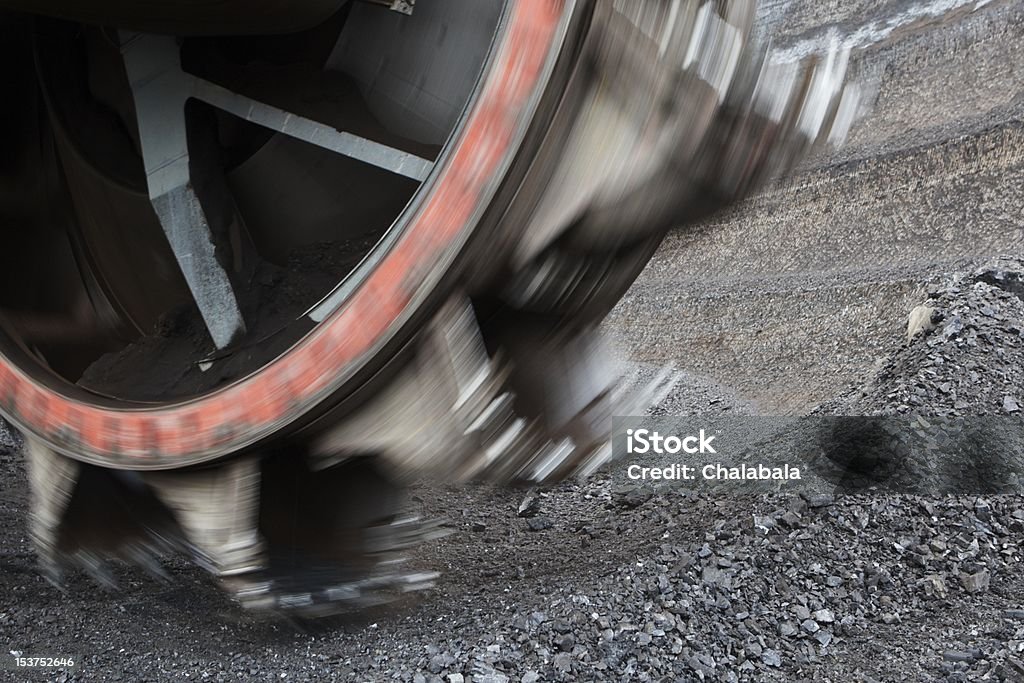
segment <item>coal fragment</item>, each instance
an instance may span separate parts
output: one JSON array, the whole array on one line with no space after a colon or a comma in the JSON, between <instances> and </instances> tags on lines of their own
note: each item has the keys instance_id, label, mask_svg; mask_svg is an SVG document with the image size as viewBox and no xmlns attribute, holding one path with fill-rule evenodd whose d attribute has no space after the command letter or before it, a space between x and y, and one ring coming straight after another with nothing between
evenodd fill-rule
<instances>
[{"instance_id":1,"label":"coal fragment","mask_svg":"<svg viewBox=\"0 0 1024 683\"><path fill-rule=\"evenodd\" d=\"M552 528L554 526L553 521L546 517L534 517L527 520L527 526L530 531L537 532Z\"/></svg>"},{"instance_id":2,"label":"coal fragment","mask_svg":"<svg viewBox=\"0 0 1024 683\"><path fill-rule=\"evenodd\" d=\"M555 638L555 645L561 650L565 652L571 652L576 643L576 638L570 633L568 633Z\"/></svg>"},{"instance_id":3,"label":"coal fragment","mask_svg":"<svg viewBox=\"0 0 1024 683\"><path fill-rule=\"evenodd\" d=\"M807 505L811 508L818 508L827 507L833 505L835 501L833 494L819 493L811 494L806 496Z\"/></svg>"},{"instance_id":4,"label":"coal fragment","mask_svg":"<svg viewBox=\"0 0 1024 683\"><path fill-rule=\"evenodd\" d=\"M954 662L972 662L979 658L981 653L978 651L965 652L959 651L945 651L943 654L943 659Z\"/></svg>"},{"instance_id":5,"label":"coal fragment","mask_svg":"<svg viewBox=\"0 0 1024 683\"><path fill-rule=\"evenodd\" d=\"M801 624L801 629L810 634L816 633L820 628L817 622L812 619L805 619Z\"/></svg>"},{"instance_id":6,"label":"coal fragment","mask_svg":"<svg viewBox=\"0 0 1024 683\"><path fill-rule=\"evenodd\" d=\"M977 593L985 591L989 588L991 576L987 570L982 570L973 574L961 574L960 579L966 591L970 593Z\"/></svg>"},{"instance_id":7,"label":"coal fragment","mask_svg":"<svg viewBox=\"0 0 1024 683\"><path fill-rule=\"evenodd\" d=\"M835 619L834 613L828 609L815 610L812 615L813 619L819 623L833 623Z\"/></svg>"},{"instance_id":8,"label":"coal fragment","mask_svg":"<svg viewBox=\"0 0 1024 683\"><path fill-rule=\"evenodd\" d=\"M613 498L620 506L628 508L636 508L642 505L650 499L653 495L653 491L647 487L626 485L618 487L612 491Z\"/></svg>"},{"instance_id":9,"label":"coal fragment","mask_svg":"<svg viewBox=\"0 0 1024 683\"><path fill-rule=\"evenodd\" d=\"M563 652L554 656L552 660L553 666L558 670L564 673L569 673L572 668L572 659L570 653Z\"/></svg>"},{"instance_id":10,"label":"coal fragment","mask_svg":"<svg viewBox=\"0 0 1024 683\"><path fill-rule=\"evenodd\" d=\"M528 518L535 517L540 511L540 497L536 494L532 492L526 495L518 507L517 512L517 516L523 518Z\"/></svg>"}]
</instances>

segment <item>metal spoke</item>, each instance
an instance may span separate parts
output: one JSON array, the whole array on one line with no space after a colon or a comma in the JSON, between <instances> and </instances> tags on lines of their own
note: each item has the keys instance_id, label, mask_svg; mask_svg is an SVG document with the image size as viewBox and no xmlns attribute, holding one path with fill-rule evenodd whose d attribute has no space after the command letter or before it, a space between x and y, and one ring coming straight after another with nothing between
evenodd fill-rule
<instances>
[{"instance_id":1,"label":"metal spoke","mask_svg":"<svg viewBox=\"0 0 1024 683\"><path fill-rule=\"evenodd\" d=\"M433 168L433 161L317 122L255 100L183 71L180 62L180 49L174 37L126 33L122 37L122 51L135 102L142 150L151 201L206 325L218 349L223 349L245 332L245 324L228 276L216 258L215 245L204 210L193 188L185 116L185 104L190 99L196 99L236 116L280 133L414 180L423 181Z\"/></svg>"},{"instance_id":2,"label":"metal spoke","mask_svg":"<svg viewBox=\"0 0 1024 683\"><path fill-rule=\"evenodd\" d=\"M239 117L283 134L414 180L423 181L434 166L432 161L368 139L348 133L260 102L203 79L195 78L193 96L197 99Z\"/></svg>"},{"instance_id":3,"label":"metal spoke","mask_svg":"<svg viewBox=\"0 0 1024 683\"><path fill-rule=\"evenodd\" d=\"M213 341L218 349L224 349L245 332L245 324L229 278L217 259L216 249L206 216L192 185L185 113L185 103L191 95L191 84L180 69L180 53L174 38L135 34L126 37L122 45L123 57L135 101L139 133L150 199L160 223Z\"/></svg>"}]
</instances>

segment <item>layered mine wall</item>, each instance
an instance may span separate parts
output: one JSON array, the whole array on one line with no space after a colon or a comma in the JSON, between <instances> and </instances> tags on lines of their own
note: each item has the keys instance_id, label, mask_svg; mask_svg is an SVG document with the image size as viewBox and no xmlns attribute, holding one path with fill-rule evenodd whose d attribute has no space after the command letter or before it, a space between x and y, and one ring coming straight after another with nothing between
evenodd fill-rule
<instances>
[{"instance_id":1,"label":"layered mine wall","mask_svg":"<svg viewBox=\"0 0 1024 683\"><path fill-rule=\"evenodd\" d=\"M891 3L875 13L883 39L854 49L850 68L865 83L871 108L842 149L812 157L799 173L705 223L673 233L607 323L620 348L634 361L667 363L728 386L766 412L803 412L872 373L904 340L907 313L920 302L930 281L1000 254L1020 254L1024 243L1024 76L1024 3L948 3L949 11L935 18L915 3ZM842 10L830 9L831 24L816 24L814 3L772 3L763 11L781 49L801 50L857 23L857 3ZM894 25L910 16L907 26Z\"/></svg>"}]
</instances>

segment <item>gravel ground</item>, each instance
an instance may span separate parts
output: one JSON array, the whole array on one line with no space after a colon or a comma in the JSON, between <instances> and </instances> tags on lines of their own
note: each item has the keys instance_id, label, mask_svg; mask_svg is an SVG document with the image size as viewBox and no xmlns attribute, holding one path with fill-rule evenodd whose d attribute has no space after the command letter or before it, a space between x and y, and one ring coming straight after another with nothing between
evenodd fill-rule
<instances>
[{"instance_id":1,"label":"gravel ground","mask_svg":"<svg viewBox=\"0 0 1024 683\"><path fill-rule=\"evenodd\" d=\"M619 488L608 475L539 492L420 485L410 503L428 517L446 517L456 533L419 551L415 564L444 573L437 590L405 603L317 623L257 619L234 608L201 571L172 558L166 584L128 568L118 569L120 591L106 593L79 575L60 593L38 576L25 529L26 503L23 467L10 444L0 447L0 646L31 655L77 653L80 670L56 680L290 680L425 681L448 683L599 680L707 681L1020 681L1024 679L1024 575L1021 565L1024 498L1017 496L818 495L726 496L675 489ZM908 413L1015 415L1024 404L1019 259L982 267L1001 252L1022 257L1021 111L1024 4L992 1L891 37L855 55L855 67L879 78L875 115L840 156L817 158L803 173L703 227L673 236L610 320L610 328L642 371L670 360L685 370L685 382L655 410L663 414ZM899 16L916 2L818 3L768 2L782 44L812 39L836 24L847 31L875 17ZM907 342L907 315L917 305L929 306L927 330ZM519 514L527 495L537 501Z\"/></svg>"},{"instance_id":2,"label":"gravel ground","mask_svg":"<svg viewBox=\"0 0 1024 683\"><path fill-rule=\"evenodd\" d=\"M1016 496L777 495L741 497L671 488L620 487L608 475L534 492L476 487L418 486L410 503L426 516L446 517L456 533L419 551L415 563L445 574L436 591L402 604L314 623L253 618L226 601L203 573L178 560L168 562L169 582L159 583L130 568L118 569L119 592L98 591L85 577L74 577L63 594L49 586L35 571L25 528L24 476L16 456L1 455L0 523L4 536L0 586L8 598L0 612L0 632L7 648L34 655L76 653L82 665L76 674L56 680L377 680L465 682L610 680L763 681L1023 680L1024 669L1024 571L1021 566L1024 498ZM987 281L1019 282L1015 261L932 282L935 327L901 347L864 387L837 399L837 405L888 414L912 404L913 388L925 385L936 410L991 410L1003 393L1019 389L1024 311L1018 296ZM653 412L671 414L753 412L732 390L692 375ZM940 386L960 379L973 359L984 379L956 384L955 399ZM927 371L939 357L948 359L952 380Z\"/></svg>"}]
</instances>

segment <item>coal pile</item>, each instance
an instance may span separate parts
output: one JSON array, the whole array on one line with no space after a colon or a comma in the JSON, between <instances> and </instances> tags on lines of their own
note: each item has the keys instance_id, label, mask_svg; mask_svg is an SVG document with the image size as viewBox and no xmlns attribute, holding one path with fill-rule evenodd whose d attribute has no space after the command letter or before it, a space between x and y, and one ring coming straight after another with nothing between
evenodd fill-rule
<instances>
[{"instance_id":1,"label":"coal pile","mask_svg":"<svg viewBox=\"0 0 1024 683\"><path fill-rule=\"evenodd\" d=\"M354 662L353 678L377 681L379 676L425 683L602 680L761 681L1019 680L1024 673L1024 608L1019 564L1024 527L1024 499L953 497L936 500L913 496L782 496L730 499L665 488L641 501L600 481L581 487L564 487L545 496L544 506L555 527L541 532L529 532L511 510L489 518L489 530L501 529L511 537L532 536L516 559L518 573L485 562L486 572L503 595L471 590L477 610L425 615L423 628L433 619L454 629L437 638L411 627L371 635L367 648L378 656ZM550 550L595 567L581 576L570 568L538 588L528 569L532 546L545 536ZM581 498L604 503L590 515L576 507Z\"/></svg>"},{"instance_id":2,"label":"coal pile","mask_svg":"<svg viewBox=\"0 0 1024 683\"><path fill-rule=\"evenodd\" d=\"M819 407L814 415L860 416L839 421L824 441L832 440L827 455L840 470L825 475L847 491L867 490L930 494L969 493L1021 493L1024 472L1024 343L1024 262L1015 258L1001 258L982 267L938 279L929 290L927 301L910 312L904 345L892 354L870 381Z\"/></svg>"},{"instance_id":3,"label":"coal pile","mask_svg":"<svg viewBox=\"0 0 1024 683\"><path fill-rule=\"evenodd\" d=\"M711 680L716 681L885 680L1024 681L1024 612L1020 566L1024 498L1014 495L890 495L914 487L894 477L891 488L872 486L867 494L852 495L838 488L835 495L730 497L671 488L613 487L609 481L551 494L550 505L571 497L605 501L606 517L575 524L582 553L593 555L612 538L641 533L651 541L628 562L588 583L557 587L543 602L529 604L493 623L481 641L452 650L435 643L424 645L431 654L407 669L415 681ZM922 424L989 424L994 416L1016 425L1024 397L1024 262L1006 257L986 266L937 280L913 318L906 344L890 357L873 378L813 412L828 415L922 417ZM945 479L969 490L968 471L993 469L974 452L953 451L964 460ZM1006 459L1013 446L974 431L965 431L966 441L983 444L986 456ZM902 474L924 480L924 471L909 468ZM565 513L551 515L557 533ZM1024 444L1020 430L1008 434Z\"/></svg>"},{"instance_id":4,"label":"coal pile","mask_svg":"<svg viewBox=\"0 0 1024 683\"><path fill-rule=\"evenodd\" d=\"M930 289L927 301L912 313L906 346L893 355L875 377L864 387L856 388L826 406L828 412L855 415L880 415L924 412L933 415L959 416L1004 414L1019 416L1024 408L1024 260L1006 257L971 271L944 279Z\"/></svg>"}]
</instances>

